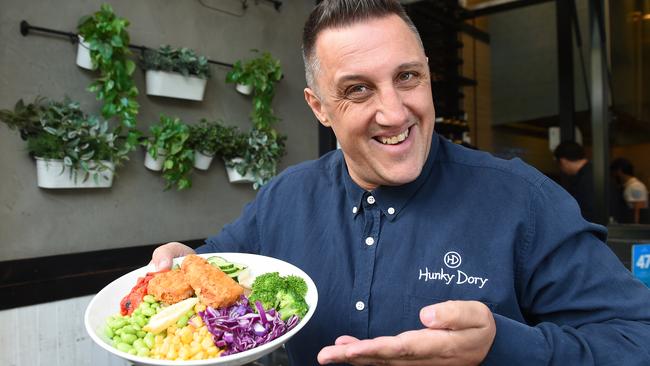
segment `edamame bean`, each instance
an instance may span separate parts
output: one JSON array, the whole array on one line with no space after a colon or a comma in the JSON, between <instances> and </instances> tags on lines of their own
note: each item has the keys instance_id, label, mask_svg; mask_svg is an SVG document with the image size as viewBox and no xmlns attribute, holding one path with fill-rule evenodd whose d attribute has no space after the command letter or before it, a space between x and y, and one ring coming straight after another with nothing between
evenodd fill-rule
<instances>
[{"instance_id":1,"label":"edamame bean","mask_svg":"<svg viewBox=\"0 0 650 366\"><path fill-rule=\"evenodd\" d=\"M150 317L156 314L156 311L153 309L149 308L145 308L143 309L142 310L142 314L148 317Z\"/></svg>"},{"instance_id":2,"label":"edamame bean","mask_svg":"<svg viewBox=\"0 0 650 366\"><path fill-rule=\"evenodd\" d=\"M116 336L112 337L113 344L116 345L120 343L122 343L121 338L119 335L114 335Z\"/></svg>"},{"instance_id":3,"label":"edamame bean","mask_svg":"<svg viewBox=\"0 0 650 366\"><path fill-rule=\"evenodd\" d=\"M148 321L144 316L140 315L135 318L136 324L137 324L141 327L143 327Z\"/></svg>"},{"instance_id":4,"label":"edamame bean","mask_svg":"<svg viewBox=\"0 0 650 366\"><path fill-rule=\"evenodd\" d=\"M137 350L137 355L142 357L146 357L149 356L150 350L146 348L141 348Z\"/></svg>"},{"instance_id":5,"label":"edamame bean","mask_svg":"<svg viewBox=\"0 0 650 366\"><path fill-rule=\"evenodd\" d=\"M130 345L137 339L137 336L134 334L123 333L120 337L121 337L122 342L126 343Z\"/></svg>"},{"instance_id":6,"label":"edamame bean","mask_svg":"<svg viewBox=\"0 0 650 366\"><path fill-rule=\"evenodd\" d=\"M145 303L155 303L156 301L155 297L153 295L147 294L149 295L145 295L143 299Z\"/></svg>"},{"instance_id":7,"label":"edamame bean","mask_svg":"<svg viewBox=\"0 0 650 366\"><path fill-rule=\"evenodd\" d=\"M141 330L139 330L138 332L137 330L136 336L137 334L138 338L144 338L146 336L146 332Z\"/></svg>"},{"instance_id":8,"label":"edamame bean","mask_svg":"<svg viewBox=\"0 0 650 366\"><path fill-rule=\"evenodd\" d=\"M133 347L137 350L141 348L147 348L145 343L143 339L138 339L133 342Z\"/></svg>"},{"instance_id":9,"label":"edamame bean","mask_svg":"<svg viewBox=\"0 0 650 366\"><path fill-rule=\"evenodd\" d=\"M111 320L108 324L111 328L115 330L123 327L127 324L126 323L125 319L121 318L117 318L112 321Z\"/></svg>"},{"instance_id":10,"label":"edamame bean","mask_svg":"<svg viewBox=\"0 0 650 366\"><path fill-rule=\"evenodd\" d=\"M106 337L112 339L115 335L113 331L109 326L105 326L104 331L104 335L105 333Z\"/></svg>"},{"instance_id":11,"label":"edamame bean","mask_svg":"<svg viewBox=\"0 0 650 366\"><path fill-rule=\"evenodd\" d=\"M177 327L183 327L187 325L189 318L187 315L182 315L177 321Z\"/></svg>"},{"instance_id":12,"label":"edamame bean","mask_svg":"<svg viewBox=\"0 0 650 366\"><path fill-rule=\"evenodd\" d=\"M128 325L121 328L123 334L135 334L136 332L136 331L132 325Z\"/></svg>"},{"instance_id":13,"label":"edamame bean","mask_svg":"<svg viewBox=\"0 0 650 366\"><path fill-rule=\"evenodd\" d=\"M147 333L143 340L143 341L148 348L150 349L154 346L155 342L155 339L153 333Z\"/></svg>"},{"instance_id":14,"label":"edamame bean","mask_svg":"<svg viewBox=\"0 0 650 366\"><path fill-rule=\"evenodd\" d=\"M130 352L128 351L134 348L129 344L125 343L118 343L116 346L117 349L124 352Z\"/></svg>"},{"instance_id":15,"label":"edamame bean","mask_svg":"<svg viewBox=\"0 0 650 366\"><path fill-rule=\"evenodd\" d=\"M129 350L128 353L132 355L137 355L137 351L133 348Z\"/></svg>"}]
</instances>

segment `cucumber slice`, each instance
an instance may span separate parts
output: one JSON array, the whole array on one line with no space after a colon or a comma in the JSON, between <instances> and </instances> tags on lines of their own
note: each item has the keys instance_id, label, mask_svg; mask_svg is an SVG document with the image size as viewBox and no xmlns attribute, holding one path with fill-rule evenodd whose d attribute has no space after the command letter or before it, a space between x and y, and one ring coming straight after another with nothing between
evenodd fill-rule
<instances>
[{"instance_id":1,"label":"cucumber slice","mask_svg":"<svg viewBox=\"0 0 650 366\"><path fill-rule=\"evenodd\" d=\"M213 256L208 258L207 259L208 263L215 266L220 266L229 264L230 263L223 258L218 256Z\"/></svg>"}]
</instances>

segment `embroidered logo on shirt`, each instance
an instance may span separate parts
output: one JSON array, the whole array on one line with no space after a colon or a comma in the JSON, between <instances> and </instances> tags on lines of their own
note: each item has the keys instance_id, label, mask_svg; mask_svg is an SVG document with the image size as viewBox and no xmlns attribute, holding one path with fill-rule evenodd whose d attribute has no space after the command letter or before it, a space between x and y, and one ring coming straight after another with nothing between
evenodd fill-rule
<instances>
[{"instance_id":1,"label":"embroidered logo on shirt","mask_svg":"<svg viewBox=\"0 0 650 366\"><path fill-rule=\"evenodd\" d=\"M445 269L441 266L439 271L433 272L429 271L428 266L423 269L421 267L419 270L418 280L429 281L443 281L446 285L450 285L453 282L458 285L471 285L476 286L480 289L482 289L489 279L478 276L469 275L465 272L459 269L455 271L445 272ZM457 268L461 265L462 261L460 254L454 251L450 251L445 254L443 258L443 262L448 268L453 269Z\"/></svg>"}]
</instances>

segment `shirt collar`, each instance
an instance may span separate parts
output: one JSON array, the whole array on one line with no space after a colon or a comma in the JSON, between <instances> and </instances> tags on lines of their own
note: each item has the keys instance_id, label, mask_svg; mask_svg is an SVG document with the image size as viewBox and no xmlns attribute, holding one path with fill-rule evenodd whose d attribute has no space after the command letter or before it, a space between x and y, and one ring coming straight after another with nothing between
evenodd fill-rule
<instances>
[{"instance_id":1,"label":"shirt collar","mask_svg":"<svg viewBox=\"0 0 650 366\"><path fill-rule=\"evenodd\" d=\"M381 186L370 192L375 197L376 203L387 218L392 222L398 215L411 198L425 182L429 176L432 170L433 163L437 154L439 143L438 135L434 133L432 139L429 154L422 170L417 179L404 185L396 186ZM342 164L340 165L342 170L341 172L348 200L350 213L355 217L360 213L363 207L362 200L366 191L356 184L349 175L345 161L341 153Z\"/></svg>"}]
</instances>

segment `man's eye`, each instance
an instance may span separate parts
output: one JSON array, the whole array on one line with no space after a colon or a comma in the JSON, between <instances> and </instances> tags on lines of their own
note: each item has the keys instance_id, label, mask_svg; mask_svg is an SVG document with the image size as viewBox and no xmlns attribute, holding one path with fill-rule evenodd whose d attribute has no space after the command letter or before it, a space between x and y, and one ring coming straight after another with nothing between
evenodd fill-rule
<instances>
[{"instance_id":1,"label":"man's eye","mask_svg":"<svg viewBox=\"0 0 650 366\"><path fill-rule=\"evenodd\" d=\"M412 80L417 76L416 73L412 72L402 72L404 73L400 73L398 76L399 81L404 82Z\"/></svg>"},{"instance_id":2,"label":"man's eye","mask_svg":"<svg viewBox=\"0 0 650 366\"><path fill-rule=\"evenodd\" d=\"M368 89L365 85L355 85L347 89L347 93L348 95L361 94L365 93Z\"/></svg>"}]
</instances>

